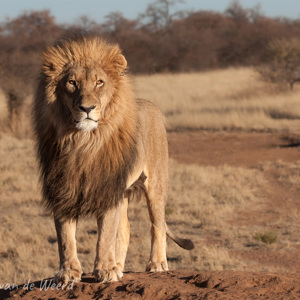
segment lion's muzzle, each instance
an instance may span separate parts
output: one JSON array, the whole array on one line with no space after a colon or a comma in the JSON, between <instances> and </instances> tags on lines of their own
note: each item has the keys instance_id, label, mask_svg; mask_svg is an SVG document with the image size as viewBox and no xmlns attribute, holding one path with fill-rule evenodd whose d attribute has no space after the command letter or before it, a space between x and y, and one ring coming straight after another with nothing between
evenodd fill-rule
<instances>
[{"instance_id":1,"label":"lion's muzzle","mask_svg":"<svg viewBox=\"0 0 300 300\"><path fill-rule=\"evenodd\" d=\"M95 113L96 105L88 106L78 105L78 109L80 110L79 116L78 114L74 119L75 124L76 122L76 128L80 130L86 131L90 131L96 128L98 123L98 118L97 118Z\"/></svg>"},{"instance_id":2,"label":"lion's muzzle","mask_svg":"<svg viewBox=\"0 0 300 300\"><path fill-rule=\"evenodd\" d=\"M85 106L79 105L78 108L82 111L87 113L87 115L93 110L96 108L96 105L89 106Z\"/></svg>"}]
</instances>

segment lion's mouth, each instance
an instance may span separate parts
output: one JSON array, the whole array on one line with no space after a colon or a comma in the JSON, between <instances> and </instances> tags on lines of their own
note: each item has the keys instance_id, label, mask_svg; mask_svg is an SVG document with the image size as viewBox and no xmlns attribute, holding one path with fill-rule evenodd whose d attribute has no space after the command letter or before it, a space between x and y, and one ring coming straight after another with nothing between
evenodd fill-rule
<instances>
[{"instance_id":1,"label":"lion's mouth","mask_svg":"<svg viewBox=\"0 0 300 300\"><path fill-rule=\"evenodd\" d=\"M82 120L78 121L79 120L74 120L75 124L75 126L78 130L85 131L91 131L97 128L98 126L98 120L94 120L94 119L87 117Z\"/></svg>"},{"instance_id":2,"label":"lion's mouth","mask_svg":"<svg viewBox=\"0 0 300 300\"><path fill-rule=\"evenodd\" d=\"M98 123L98 120L95 120L89 117L88 117L84 119L79 121L75 119L74 122L77 124L87 120L94 121L92 122Z\"/></svg>"}]
</instances>

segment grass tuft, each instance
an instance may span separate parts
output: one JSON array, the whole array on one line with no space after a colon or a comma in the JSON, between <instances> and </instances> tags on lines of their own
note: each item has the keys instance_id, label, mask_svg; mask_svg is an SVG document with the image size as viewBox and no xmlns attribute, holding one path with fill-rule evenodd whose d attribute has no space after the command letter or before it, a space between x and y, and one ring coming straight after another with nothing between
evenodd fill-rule
<instances>
[{"instance_id":1,"label":"grass tuft","mask_svg":"<svg viewBox=\"0 0 300 300\"><path fill-rule=\"evenodd\" d=\"M271 232L265 232L263 233L259 232L254 235L254 239L267 244L272 244L276 242L277 240L277 234L275 232L269 231Z\"/></svg>"}]
</instances>

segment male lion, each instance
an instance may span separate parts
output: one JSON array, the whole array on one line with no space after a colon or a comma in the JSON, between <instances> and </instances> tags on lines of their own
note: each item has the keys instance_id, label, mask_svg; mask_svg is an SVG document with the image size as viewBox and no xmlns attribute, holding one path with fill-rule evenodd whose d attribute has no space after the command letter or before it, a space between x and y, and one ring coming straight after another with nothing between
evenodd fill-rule
<instances>
[{"instance_id":1,"label":"male lion","mask_svg":"<svg viewBox=\"0 0 300 300\"><path fill-rule=\"evenodd\" d=\"M124 72L127 63L118 46L109 44L95 36L82 36L62 40L51 46L43 53L43 65L35 98L33 119L43 187L43 195L47 208L53 213L56 228L60 260L60 269L56 277L56 282L65 284L73 280L80 280L82 271L77 255L75 234L78 218L90 215L96 216L98 227L98 239L93 273L97 282L117 281L121 278L129 241L129 224L127 216L128 198L141 189L146 197L152 226L151 230L152 240L150 259L146 269L151 272L168 270L166 254L166 234L183 248L193 249L193 242L176 237L168 228L165 222L165 205L167 197L168 175L168 154L166 134L162 115L156 106L147 101L136 99L129 80Z\"/></svg>"}]
</instances>

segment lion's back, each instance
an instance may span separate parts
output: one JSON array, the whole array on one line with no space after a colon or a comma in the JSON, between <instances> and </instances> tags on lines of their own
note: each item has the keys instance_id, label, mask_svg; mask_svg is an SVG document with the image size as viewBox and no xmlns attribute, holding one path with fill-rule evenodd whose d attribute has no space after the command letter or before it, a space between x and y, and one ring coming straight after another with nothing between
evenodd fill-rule
<instances>
[{"instance_id":1,"label":"lion's back","mask_svg":"<svg viewBox=\"0 0 300 300\"><path fill-rule=\"evenodd\" d=\"M151 102L147 100L141 99L137 99L137 103L139 120L139 135L142 140L144 147L146 151L146 155L148 162L153 165L159 162L164 165L167 163L168 157L168 148L167 137L164 118L160 110L156 105Z\"/></svg>"},{"instance_id":2,"label":"lion's back","mask_svg":"<svg viewBox=\"0 0 300 300\"><path fill-rule=\"evenodd\" d=\"M154 130L163 133L165 132L165 123L164 118L160 110L156 105L149 101L144 99L137 99L137 103L139 119L142 126L146 126L149 130Z\"/></svg>"}]
</instances>

